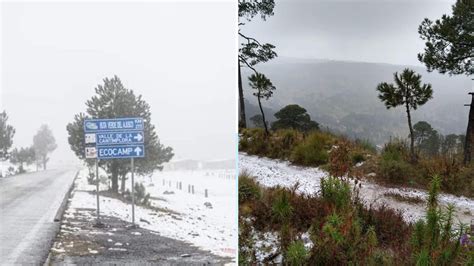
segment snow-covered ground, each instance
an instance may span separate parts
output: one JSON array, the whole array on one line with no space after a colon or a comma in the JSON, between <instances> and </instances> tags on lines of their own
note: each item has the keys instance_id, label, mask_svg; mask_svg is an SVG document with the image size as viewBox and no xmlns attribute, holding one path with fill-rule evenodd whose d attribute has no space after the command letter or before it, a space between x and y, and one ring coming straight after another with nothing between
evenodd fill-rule
<instances>
[{"instance_id":1,"label":"snow-covered ground","mask_svg":"<svg viewBox=\"0 0 474 266\"><path fill-rule=\"evenodd\" d=\"M267 187L273 187L278 185L284 187L292 187L299 182L298 192L306 194L313 194L318 192L320 188L320 179L328 175L325 171L317 168L303 167L291 165L289 161L283 161L248 155L244 153L239 153L239 171L246 171L257 179L260 184ZM422 190L410 188L388 188L363 180L360 192L360 197L368 204L378 204L385 203L392 208L401 210L406 221L413 222L425 216L425 204L412 204L395 200L391 197L386 196L387 193L391 193L398 194L404 197L417 197L423 199L427 198L427 192ZM459 220L468 225L474 217L474 200L466 197L459 197L448 194L441 194L439 200L442 205L453 204L456 209L456 215Z\"/></svg>"},{"instance_id":2,"label":"snow-covered ground","mask_svg":"<svg viewBox=\"0 0 474 266\"><path fill-rule=\"evenodd\" d=\"M1 177L5 177L10 176L15 174L18 169L19 165L15 165L7 161L0 161L0 175ZM26 165L25 163L24 168L24 170L27 172L32 172L36 171L36 166L32 165Z\"/></svg>"},{"instance_id":3,"label":"snow-covered ground","mask_svg":"<svg viewBox=\"0 0 474 266\"><path fill-rule=\"evenodd\" d=\"M201 170L197 171L169 171L157 172L151 177L135 177L135 183L144 183L147 193L150 193L152 205L163 210L159 212L139 206L135 206L135 220L140 227L154 231L163 236L185 241L203 249L208 250L217 255L236 258L237 250L237 185L234 171L214 170ZM89 192L95 191L95 185L89 185L87 181L88 169L82 169L75 182L75 189L66 215L73 215L76 208L96 208L96 196ZM127 221L131 221L131 205L114 198L101 197L100 210L102 215L114 216ZM188 192L188 185L194 185L194 194ZM107 189L107 185L101 184L101 190ZM177 182L181 182L182 189L177 188ZM130 188L130 178L127 182L127 188ZM206 188L208 192L208 198L204 194Z\"/></svg>"}]
</instances>

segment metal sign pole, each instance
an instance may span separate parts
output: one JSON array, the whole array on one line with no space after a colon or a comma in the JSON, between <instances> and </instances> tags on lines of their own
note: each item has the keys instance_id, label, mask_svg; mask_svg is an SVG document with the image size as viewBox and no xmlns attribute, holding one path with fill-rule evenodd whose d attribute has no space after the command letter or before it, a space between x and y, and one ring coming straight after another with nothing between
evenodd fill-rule
<instances>
[{"instance_id":1,"label":"metal sign pole","mask_svg":"<svg viewBox=\"0 0 474 266\"><path fill-rule=\"evenodd\" d=\"M135 202L134 179L134 159L132 156L131 161L131 182L132 200L132 225L135 226L135 212L134 208Z\"/></svg>"},{"instance_id":2,"label":"metal sign pole","mask_svg":"<svg viewBox=\"0 0 474 266\"><path fill-rule=\"evenodd\" d=\"M96 159L96 165L95 163L96 169L96 189L97 211L97 225L99 225L101 224L100 219L100 212L99 195L99 183L100 183L99 179L98 162L100 160Z\"/></svg>"}]
</instances>

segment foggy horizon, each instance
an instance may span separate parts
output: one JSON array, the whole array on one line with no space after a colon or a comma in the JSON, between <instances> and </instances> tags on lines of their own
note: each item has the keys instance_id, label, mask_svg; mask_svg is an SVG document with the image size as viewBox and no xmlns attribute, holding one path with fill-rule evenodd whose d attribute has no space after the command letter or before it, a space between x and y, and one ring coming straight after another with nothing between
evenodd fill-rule
<instances>
[{"instance_id":1,"label":"foggy horizon","mask_svg":"<svg viewBox=\"0 0 474 266\"><path fill-rule=\"evenodd\" d=\"M104 79L117 75L127 89L131 89L151 106L151 120L163 145L172 147L175 154L173 160L187 159L208 160L235 158L236 138L236 91L225 88L230 80L236 80L234 59L237 52L233 47L237 36L227 28L235 27L236 20L223 19L236 13L236 8L231 1L217 3L150 2L140 3L21 3L2 2L1 51L1 109L7 111L9 122L16 130L13 147L31 146L34 135L42 124L48 124L55 136L58 147L51 155L51 164L58 162L77 162L76 157L71 150L67 141L66 125L73 121L74 115L86 111L85 102L94 95L94 89Z\"/></svg>"},{"instance_id":2,"label":"foggy horizon","mask_svg":"<svg viewBox=\"0 0 474 266\"><path fill-rule=\"evenodd\" d=\"M249 36L255 37L261 42L268 42L276 46L275 50L280 58L311 59L316 59L373 63L385 63L397 65L423 66L417 59L417 54L423 51L424 41L420 39L417 30L424 18L435 20L445 14L450 13L455 0L419 1L415 2L403 0L378 1L372 0L308 1L304 0L296 1L276 0L275 4L274 15L269 17L264 21L257 16L251 22L241 21L247 24L242 27L242 32ZM268 62L268 64L276 63L276 60Z\"/></svg>"}]
</instances>

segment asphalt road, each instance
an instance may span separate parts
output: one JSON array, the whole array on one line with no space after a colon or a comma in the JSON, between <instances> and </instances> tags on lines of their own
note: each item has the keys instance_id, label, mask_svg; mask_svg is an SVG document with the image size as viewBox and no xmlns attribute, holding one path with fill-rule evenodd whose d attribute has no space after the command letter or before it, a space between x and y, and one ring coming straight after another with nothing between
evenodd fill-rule
<instances>
[{"instance_id":1,"label":"asphalt road","mask_svg":"<svg viewBox=\"0 0 474 266\"><path fill-rule=\"evenodd\" d=\"M69 187L72 183L76 172L73 168L69 170L50 170L19 175L6 178L0 178L0 265L11 265L40 264L46 259L52 242L59 228L59 223L54 222L55 215Z\"/></svg>"}]
</instances>

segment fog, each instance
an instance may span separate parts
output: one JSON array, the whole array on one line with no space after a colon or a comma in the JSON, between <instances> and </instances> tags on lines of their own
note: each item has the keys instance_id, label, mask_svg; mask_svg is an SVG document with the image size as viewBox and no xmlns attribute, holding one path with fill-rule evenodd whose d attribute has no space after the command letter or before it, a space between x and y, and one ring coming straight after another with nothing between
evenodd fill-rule
<instances>
[{"instance_id":1,"label":"fog","mask_svg":"<svg viewBox=\"0 0 474 266\"><path fill-rule=\"evenodd\" d=\"M51 157L51 163L77 162L67 142L66 124L73 121L74 114L86 111L85 102L94 95L94 89L106 77L118 76L126 87L141 95L151 105L152 121L163 144L174 148L176 159L194 159L203 160L235 158L236 152L236 63L236 6L232 1L191 3L187 2L98 3L24 3L2 2L1 7L1 110L6 110L9 116L9 123L15 127L14 147L31 146L33 136L43 123L49 124L59 146Z\"/></svg>"},{"instance_id":2,"label":"fog","mask_svg":"<svg viewBox=\"0 0 474 266\"><path fill-rule=\"evenodd\" d=\"M380 0L317 0L313 1L305 0L277 0L273 15L264 22L258 16L242 28L246 35L255 37L262 42L269 42L276 45L276 51L280 57L313 58L350 61L377 62L406 65L414 65L421 66L417 59L417 53L423 51L424 41L420 39L417 30L423 19L427 17L433 20L440 18L442 14L451 13L451 7L455 0L416 0L392 0L388 1Z\"/></svg>"}]
</instances>

